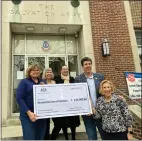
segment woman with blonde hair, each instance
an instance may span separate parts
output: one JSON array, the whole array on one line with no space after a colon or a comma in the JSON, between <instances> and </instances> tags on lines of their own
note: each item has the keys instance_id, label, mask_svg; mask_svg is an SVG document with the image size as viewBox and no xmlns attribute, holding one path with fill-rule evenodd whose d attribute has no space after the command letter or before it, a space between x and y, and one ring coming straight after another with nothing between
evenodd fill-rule
<instances>
[{"instance_id":1,"label":"woman with blonde hair","mask_svg":"<svg viewBox=\"0 0 142 141\"><path fill-rule=\"evenodd\" d=\"M44 80L44 84L55 84L55 83L54 79L53 81L54 75L52 71L52 68L48 68L43 71L42 79ZM49 139L50 133L50 119L48 119L50 118L46 119L47 123L46 126L47 124L46 128L45 137L44 135L44 140L49 140L50 138Z\"/></svg>"},{"instance_id":2,"label":"woman with blonde hair","mask_svg":"<svg viewBox=\"0 0 142 141\"><path fill-rule=\"evenodd\" d=\"M55 84L55 83L54 79L53 81L54 75L52 71L52 68L48 68L43 71L42 79L45 80L46 84Z\"/></svg>"},{"instance_id":3,"label":"woman with blonde hair","mask_svg":"<svg viewBox=\"0 0 142 141\"><path fill-rule=\"evenodd\" d=\"M95 119L100 118L102 118L102 126L104 138L104 140L125 140L132 139L132 120L133 122L132 116L129 111L128 108L126 101L125 101L121 98L118 96L114 94L114 86L112 82L107 80L103 80L100 84L100 90L99 90L102 95L97 101L96 107L94 108L93 109L94 117Z\"/></svg>"},{"instance_id":4,"label":"woman with blonde hair","mask_svg":"<svg viewBox=\"0 0 142 141\"><path fill-rule=\"evenodd\" d=\"M34 110L33 93L33 85L38 85L44 82L40 78L40 67L37 65L32 65L28 67L26 71L26 78L21 80L16 91L16 99L20 109L20 119L22 127L23 133L23 139L26 140L43 140L44 138L45 133L46 129L46 120L44 119L37 119L36 115L34 114Z\"/></svg>"}]
</instances>

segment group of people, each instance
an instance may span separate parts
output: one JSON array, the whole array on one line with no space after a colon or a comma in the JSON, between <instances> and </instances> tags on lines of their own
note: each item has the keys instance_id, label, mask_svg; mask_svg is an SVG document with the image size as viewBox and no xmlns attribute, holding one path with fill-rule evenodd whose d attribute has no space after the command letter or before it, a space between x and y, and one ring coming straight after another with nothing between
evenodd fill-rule
<instances>
[{"instance_id":1,"label":"group of people","mask_svg":"<svg viewBox=\"0 0 142 141\"><path fill-rule=\"evenodd\" d=\"M133 138L132 134L132 124L133 120L128 108L126 101L121 96L115 95L113 83L109 81L104 79L104 75L99 73L92 73L92 60L88 57L84 57L81 61L82 69L83 67L84 72L76 77L75 79L69 75L69 70L67 66L62 66L61 71L59 76L54 76L51 68L45 69L43 73L42 79L38 77L40 77L40 69L37 65L33 65L28 68L26 72L26 78L20 81L17 89L16 96L17 102L20 108L20 119L22 127L23 133L23 139L26 140L56 140L61 129L62 129L66 140L69 140L68 135L67 129L70 128L72 135L72 140L76 140L75 133L76 133L76 129L80 124L80 119L78 115L74 116L62 117L52 118L55 125L50 136L50 119L38 119L34 113L33 90L33 85L53 84L70 83L87 83L88 85L89 92L92 109L92 113L87 115L83 115L82 118L83 119L87 135L89 140L97 140L97 128L99 132L102 140L125 140Z\"/></svg>"}]
</instances>

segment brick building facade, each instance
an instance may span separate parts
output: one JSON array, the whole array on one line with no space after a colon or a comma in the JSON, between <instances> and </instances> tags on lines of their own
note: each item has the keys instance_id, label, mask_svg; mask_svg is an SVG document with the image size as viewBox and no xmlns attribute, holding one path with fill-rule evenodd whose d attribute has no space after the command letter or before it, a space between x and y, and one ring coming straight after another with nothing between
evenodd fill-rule
<instances>
[{"instance_id":1,"label":"brick building facade","mask_svg":"<svg viewBox=\"0 0 142 141\"><path fill-rule=\"evenodd\" d=\"M136 28L141 29L142 27L142 1L130 1L130 5L132 16L133 24L135 29Z\"/></svg>"},{"instance_id":2,"label":"brick building facade","mask_svg":"<svg viewBox=\"0 0 142 141\"><path fill-rule=\"evenodd\" d=\"M142 61L142 49L141 51L142 45L142 1L130 1L130 5L132 16L133 25L135 30L135 34L137 41L137 45L139 49L140 47L139 55L140 53L139 58L140 56L140 61ZM140 139L142 139L142 125L141 125L135 121L134 122L134 126L133 124L134 132L135 136ZM140 62L141 64L141 68L142 66L142 62ZM140 34L137 34L138 33Z\"/></svg>"},{"instance_id":3,"label":"brick building facade","mask_svg":"<svg viewBox=\"0 0 142 141\"><path fill-rule=\"evenodd\" d=\"M115 87L128 94L127 87L126 79L124 75L124 72L136 72L136 68L135 64L133 51L131 46L132 46L130 35L127 18L126 14L127 14L125 6L123 1L109 1L95 0L89 0L91 18L92 30L93 42L94 52L96 67L96 71L99 72L103 73L107 79L111 80L115 83ZM126 4L130 4L130 7L132 16L133 26L132 28L133 32L135 28L140 29L141 27L141 22L142 18L141 13L141 2L139 1L129 1L131 2ZM104 38L108 39L110 47L110 56L104 57L102 57L101 45L102 41ZM141 139L141 131L142 133L141 125L135 121L134 122L134 129L133 129L135 137ZM136 48L134 49L137 49L137 45ZM140 68L139 71L140 73Z\"/></svg>"},{"instance_id":4,"label":"brick building facade","mask_svg":"<svg viewBox=\"0 0 142 141\"><path fill-rule=\"evenodd\" d=\"M99 0L101 1L96 1L92 0L91 2L90 0L90 9L91 17L92 31L94 47L94 53L96 65L96 69L98 73L99 72L104 73L107 78L112 80L116 85L116 87L124 91L127 91L126 80L125 82L124 72L126 71L135 72L135 66L133 56L128 28L124 6L124 3L121 1L105 1ZM103 38L107 38L109 40L110 50L110 56L106 57L102 57L101 49L101 45L102 41Z\"/></svg>"}]
</instances>

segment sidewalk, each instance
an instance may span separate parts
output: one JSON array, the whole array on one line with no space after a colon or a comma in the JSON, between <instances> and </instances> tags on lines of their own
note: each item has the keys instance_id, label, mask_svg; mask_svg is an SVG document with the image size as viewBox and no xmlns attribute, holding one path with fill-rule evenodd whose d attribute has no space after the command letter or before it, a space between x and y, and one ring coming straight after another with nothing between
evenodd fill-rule
<instances>
[{"instance_id":1,"label":"sidewalk","mask_svg":"<svg viewBox=\"0 0 142 141\"><path fill-rule=\"evenodd\" d=\"M21 140L22 138L22 132L21 125L19 125L15 126L17 125L13 126L2 127L2 140ZM80 126L76 128L76 133L77 131L76 136L76 140L86 140L88 139L86 133L84 126L83 120L82 122L81 120L81 124ZM63 136L62 131L61 129L60 134L57 140L64 140L64 134ZM53 127L53 123L51 120L50 127L50 132L52 131ZM71 139L70 129L68 127L69 138Z\"/></svg>"}]
</instances>

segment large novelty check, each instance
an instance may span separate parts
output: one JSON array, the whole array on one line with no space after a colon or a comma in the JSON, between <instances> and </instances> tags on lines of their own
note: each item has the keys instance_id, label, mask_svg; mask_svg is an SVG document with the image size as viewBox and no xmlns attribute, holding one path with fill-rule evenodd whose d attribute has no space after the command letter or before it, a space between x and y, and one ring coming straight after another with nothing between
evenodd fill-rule
<instances>
[{"instance_id":1,"label":"large novelty check","mask_svg":"<svg viewBox=\"0 0 142 141\"><path fill-rule=\"evenodd\" d=\"M38 119L44 118L61 117L67 116L82 115L86 115L90 113L92 113L91 106L89 98L89 95L87 83L74 83L70 84L60 84L42 85L35 85L33 86L34 94L34 113L37 115Z\"/></svg>"}]
</instances>

